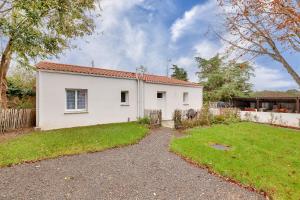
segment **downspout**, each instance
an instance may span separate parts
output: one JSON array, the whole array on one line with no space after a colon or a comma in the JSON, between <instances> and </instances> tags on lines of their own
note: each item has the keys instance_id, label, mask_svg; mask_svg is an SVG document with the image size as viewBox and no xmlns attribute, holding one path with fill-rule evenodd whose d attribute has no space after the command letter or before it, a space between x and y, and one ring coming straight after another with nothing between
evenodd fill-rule
<instances>
[{"instance_id":1,"label":"downspout","mask_svg":"<svg viewBox=\"0 0 300 200\"><path fill-rule=\"evenodd\" d=\"M40 106L39 103L40 105L39 92L40 94L39 90L40 88L39 85L39 73L40 73L38 69L35 75L36 79L35 84L35 92L36 96L35 101L35 113L36 111L35 118L35 127L39 127L39 120L40 122L39 117Z\"/></svg>"},{"instance_id":2,"label":"downspout","mask_svg":"<svg viewBox=\"0 0 300 200\"><path fill-rule=\"evenodd\" d=\"M140 116L140 103L139 99L140 93L139 89L140 87L140 82L138 74L138 69L136 69L136 73L137 85L137 120Z\"/></svg>"},{"instance_id":3,"label":"downspout","mask_svg":"<svg viewBox=\"0 0 300 200\"><path fill-rule=\"evenodd\" d=\"M142 99L141 102L142 100L141 114L144 118L145 116L145 82L143 78L141 90L142 94ZM144 77L144 74L143 75Z\"/></svg>"},{"instance_id":4,"label":"downspout","mask_svg":"<svg viewBox=\"0 0 300 200\"><path fill-rule=\"evenodd\" d=\"M145 86L144 79L144 71L142 71L141 76L139 80L139 117L144 117L144 106L145 102L144 97L144 84Z\"/></svg>"},{"instance_id":5,"label":"downspout","mask_svg":"<svg viewBox=\"0 0 300 200\"><path fill-rule=\"evenodd\" d=\"M40 85L41 83L40 78L41 74L40 76L40 71L38 70L36 74L36 124L35 128L38 128L36 129L40 128Z\"/></svg>"}]
</instances>

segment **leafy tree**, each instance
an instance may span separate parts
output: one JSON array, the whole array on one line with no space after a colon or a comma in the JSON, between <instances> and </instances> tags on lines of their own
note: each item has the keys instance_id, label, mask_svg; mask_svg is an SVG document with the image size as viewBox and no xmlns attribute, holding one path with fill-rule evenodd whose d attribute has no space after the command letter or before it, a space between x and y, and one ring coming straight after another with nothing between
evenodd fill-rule
<instances>
[{"instance_id":1,"label":"leafy tree","mask_svg":"<svg viewBox=\"0 0 300 200\"><path fill-rule=\"evenodd\" d=\"M8 86L7 94L8 98L8 107L11 108L34 108L35 106L35 97L36 93L35 88L35 84L36 80L35 75L35 71L32 69L30 70L23 67L16 67L18 68L13 68L10 72L7 78Z\"/></svg>"},{"instance_id":2,"label":"leafy tree","mask_svg":"<svg viewBox=\"0 0 300 200\"><path fill-rule=\"evenodd\" d=\"M177 65L173 65L172 69L174 70L172 75L171 76L172 78L176 78L177 79L186 81L188 80L188 76L186 71L182 68L178 67Z\"/></svg>"},{"instance_id":3,"label":"leafy tree","mask_svg":"<svg viewBox=\"0 0 300 200\"><path fill-rule=\"evenodd\" d=\"M13 59L24 66L29 65L32 59L44 59L50 56L56 56L66 49L73 47L71 44L71 39L93 33L94 27L94 15L92 14L96 4L95 0L4 0L0 2L0 42L5 45L0 54L1 59L0 66L0 107L6 107L7 73Z\"/></svg>"},{"instance_id":4,"label":"leafy tree","mask_svg":"<svg viewBox=\"0 0 300 200\"><path fill-rule=\"evenodd\" d=\"M8 87L7 94L9 97L12 96L24 97L25 96L35 96L35 85L36 81L35 72L33 69L29 70L21 67L16 67L18 68L14 68L8 76L7 79L8 83Z\"/></svg>"},{"instance_id":5,"label":"leafy tree","mask_svg":"<svg viewBox=\"0 0 300 200\"><path fill-rule=\"evenodd\" d=\"M252 71L252 67L247 62L239 63L232 61L225 63L223 58L217 55L212 58L208 59L197 57L196 58L197 63L200 70L198 74L200 82L204 87L204 101L228 101L236 96L247 96L250 94L252 86L249 82L250 79L253 74Z\"/></svg>"},{"instance_id":6,"label":"leafy tree","mask_svg":"<svg viewBox=\"0 0 300 200\"><path fill-rule=\"evenodd\" d=\"M272 0L268 1L262 0L218 0L220 6L224 9L226 33L230 34L230 39L224 38L221 34L217 33L223 40L227 41L230 45L229 51L238 52L238 55L249 55L254 57L261 56L268 56L282 65L298 84L300 87L300 78L298 74L295 70L295 66L292 66L285 57L285 53L293 53L299 56L300 48L300 0ZM228 11L230 7L232 11Z\"/></svg>"}]
</instances>

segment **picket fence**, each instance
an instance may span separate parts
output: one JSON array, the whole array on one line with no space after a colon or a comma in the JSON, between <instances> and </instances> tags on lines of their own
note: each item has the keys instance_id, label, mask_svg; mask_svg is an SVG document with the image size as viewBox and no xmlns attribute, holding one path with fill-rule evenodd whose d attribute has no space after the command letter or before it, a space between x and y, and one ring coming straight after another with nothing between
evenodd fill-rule
<instances>
[{"instance_id":1,"label":"picket fence","mask_svg":"<svg viewBox=\"0 0 300 200\"><path fill-rule=\"evenodd\" d=\"M150 120L150 125L157 126L161 126L162 120L162 111L160 110L155 110L145 109L144 112L144 116L149 118Z\"/></svg>"},{"instance_id":2,"label":"picket fence","mask_svg":"<svg viewBox=\"0 0 300 200\"><path fill-rule=\"evenodd\" d=\"M1 110L0 111L0 133L4 133L5 132L14 130L18 129L34 127L36 122L36 111L33 109L3 109Z\"/></svg>"}]
</instances>

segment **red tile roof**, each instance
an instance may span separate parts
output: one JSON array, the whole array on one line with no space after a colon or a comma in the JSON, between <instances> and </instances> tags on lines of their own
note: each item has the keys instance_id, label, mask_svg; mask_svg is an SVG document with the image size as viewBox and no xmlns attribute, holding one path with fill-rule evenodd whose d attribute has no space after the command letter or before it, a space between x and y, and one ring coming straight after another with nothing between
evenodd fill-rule
<instances>
[{"instance_id":1,"label":"red tile roof","mask_svg":"<svg viewBox=\"0 0 300 200\"><path fill-rule=\"evenodd\" d=\"M62 64L50 62L43 61L41 62L40 62L36 65L37 69L42 70L46 70L62 72L66 72L77 73L95 75L99 76L112 77L121 78L132 79L136 79L136 73L130 72L121 71L106 69L80 66L76 65ZM196 83L189 82L163 76L144 74L145 75L138 77L148 83L158 83L163 84L178 85L195 87L199 87L200 85Z\"/></svg>"}]
</instances>

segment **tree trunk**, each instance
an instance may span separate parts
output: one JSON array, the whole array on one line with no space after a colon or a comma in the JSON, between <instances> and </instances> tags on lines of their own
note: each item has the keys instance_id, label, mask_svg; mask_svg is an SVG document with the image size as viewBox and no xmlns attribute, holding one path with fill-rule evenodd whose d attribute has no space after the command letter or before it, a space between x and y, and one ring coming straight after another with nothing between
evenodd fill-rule
<instances>
[{"instance_id":1,"label":"tree trunk","mask_svg":"<svg viewBox=\"0 0 300 200\"><path fill-rule=\"evenodd\" d=\"M300 87L300 78L298 74L289 64L282 56L280 56L279 61L280 62L281 62L287 71L292 77L295 80L299 87Z\"/></svg>"},{"instance_id":2,"label":"tree trunk","mask_svg":"<svg viewBox=\"0 0 300 200\"><path fill-rule=\"evenodd\" d=\"M12 54L12 40L9 40L5 49L3 53L1 58L0 69L0 108L7 108L7 93L6 95L7 89L7 80L6 78L8 70L10 65Z\"/></svg>"}]
</instances>

